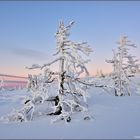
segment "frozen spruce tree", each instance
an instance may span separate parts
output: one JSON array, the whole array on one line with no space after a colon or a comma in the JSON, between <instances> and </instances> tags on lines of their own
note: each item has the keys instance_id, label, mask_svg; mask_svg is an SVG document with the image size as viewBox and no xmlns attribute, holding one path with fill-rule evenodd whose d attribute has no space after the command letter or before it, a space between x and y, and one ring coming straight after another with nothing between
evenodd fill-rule
<instances>
[{"instance_id":1,"label":"frozen spruce tree","mask_svg":"<svg viewBox=\"0 0 140 140\"><path fill-rule=\"evenodd\" d=\"M4 90L4 80L2 80L4 79L0 80L0 91Z\"/></svg>"},{"instance_id":2,"label":"frozen spruce tree","mask_svg":"<svg viewBox=\"0 0 140 140\"><path fill-rule=\"evenodd\" d=\"M81 74L85 73L87 77L89 75L88 71L85 65L89 60L84 60L82 56L83 54L88 56L92 51L88 44L85 42L73 42L68 39L69 35L70 35L69 31L72 26L75 22L70 22L68 26L64 26L64 22L60 22L58 29L58 30L55 35L57 44L57 51L54 55L58 57L51 62L43 65L44 66L34 65L28 69L33 69L38 68L45 69L49 74L49 75L53 76L57 79L58 85L58 91L57 96L49 98L48 97L48 101L55 101L55 103L54 110L51 112L47 114L50 115L59 115L52 121L55 121L63 119L67 122L71 121L71 115L75 112L87 112L87 108L88 108L86 100L87 95L86 90L87 86L86 81L80 78ZM50 70L50 66L55 63L59 62L59 70L54 72Z\"/></svg>"},{"instance_id":3,"label":"frozen spruce tree","mask_svg":"<svg viewBox=\"0 0 140 140\"><path fill-rule=\"evenodd\" d=\"M114 84L113 86L115 90L115 96L131 95L130 87L131 77L135 76L135 74L139 67L138 60L134 58L136 57L129 54L129 47L136 48L135 44L132 44L127 38L127 36L122 36L119 42L117 42L118 46L117 50L113 50L113 55L114 55L112 60L106 60L107 63L112 63L114 68L112 73L111 76L112 79Z\"/></svg>"},{"instance_id":4,"label":"frozen spruce tree","mask_svg":"<svg viewBox=\"0 0 140 140\"><path fill-rule=\"evenodd\" d=\"M86 78L82 78L83 76L87 77L89 74L87 69L85 65L89 60L90 59L85 60L84 57L89 56L89 55L92 51L87 42L74 42L70 40L69 39L70 32L69 32L74 23L74 21L70 22L68 26L65 26L63 22L60 22L59 25L58 29L55 35L56 41L56 46L57 51L54 55L56 58L52 61L41 66L37 64L32 65L31 67L26 67L29 69L40 69L44 72L43 73L39 75L29 75L28 86L28 90L32 92L32 98L25 101L25 108L24 106L22 110L24 110L23 113L19 112L14 116L15 119L19 118L23 121L26 120L30 120L34 118L37 106L41 105L45 106L48 111L42 112L39 113L51 116L55 116L57 117L53 117L52 121L54 122L56 121L63 120L66 122L70 122L72 118L72 114L76 113L77 112L82 112L84 115L84 120L92 119L88 112L88 108L87 99L88 95L87 91L87 87L92 85L87 82ZM52 94L54 95L49 94L49 89L51 85L56 84L57 82L57 90L56 94ZM54 71L51 66L58 63L59 67L58 70ZM50 102L51 104L51 109L47 106L46 102ZM31 115L27 115L29 111ZM21 115L18 117L16 116Z\"/></svg>"}]
</instances>

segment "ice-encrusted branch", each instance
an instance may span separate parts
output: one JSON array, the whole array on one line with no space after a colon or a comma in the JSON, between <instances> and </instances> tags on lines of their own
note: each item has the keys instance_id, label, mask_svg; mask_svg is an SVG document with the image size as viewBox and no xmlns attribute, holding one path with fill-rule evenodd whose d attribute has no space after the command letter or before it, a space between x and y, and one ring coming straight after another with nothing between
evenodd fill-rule
<instances>
[{"instance_id":1,"label":"ice-encrusted branch","mask_svg":"<svg viewBox=\"0 0 140 140\"><path fill-rule=\"evenodd\" d=\"M39 68L42 69L47 66L49 66L62 59L62 57L60 57L56 59L49 63L42 65L44 66L37 65L39 64L34 64L30 67L25 67L28 69L35 69Z\"/></svg>"},{"instance_id":2,"label":"ice-encrusted branch","mask_svg":"<svg viewBox=\"0 0 140 140\"><path fill-rule=\"evenodd\" d=\"M36 69L41 68L41 66L37 64L33 64L31 67L27 67L27 66L24 68L29 69Z\"/></svg>"},{"instance_id":3,"label":"ice-encrusted branch","mask_svg":"<svg viewBox=\"0 0 140 140\"><path fill-rule=\"evenodd\" d=\"M62 59L64 58L62 57L60 57L56 59L49 63L43 65L41 68L42 69L47 66L49 66Z\"/></svg>"}]
</instances>

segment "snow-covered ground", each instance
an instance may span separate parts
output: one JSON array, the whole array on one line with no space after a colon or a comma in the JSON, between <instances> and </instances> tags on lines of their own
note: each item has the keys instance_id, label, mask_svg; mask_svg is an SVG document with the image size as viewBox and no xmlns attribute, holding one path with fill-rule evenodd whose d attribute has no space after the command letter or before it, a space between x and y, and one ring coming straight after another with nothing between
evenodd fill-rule
<instances>
[{"instance_id":1,"label":"snow-covered ground","mask_svg":"<svg viewBox=\"0 0 140 140\"><path fill-rule=\"evenodd\" d=\"M89 110L92 116L93 116L93 120L87 121L89 120L83 120L83 116L75 115L70 123L59 122L57 123L50 123L50 118L44 116L41 118L37 118L30 122L16 123L6 123L0 122L0 139L56 139L54 138L61 139L95 139L93 138L100 139L122 139L126 138L133 139L140 139L140 96L138 95L119 97L117 97L110 95L98 88L91 88L89 92L90 92L91 98L88 100L89 104ZM27 90L16 90L14 91L6 91L0 92L0 116L6 115L11 112L13 108L21 108L25 95L31 94L25 91Z\"/></svg>"}]
</instances>

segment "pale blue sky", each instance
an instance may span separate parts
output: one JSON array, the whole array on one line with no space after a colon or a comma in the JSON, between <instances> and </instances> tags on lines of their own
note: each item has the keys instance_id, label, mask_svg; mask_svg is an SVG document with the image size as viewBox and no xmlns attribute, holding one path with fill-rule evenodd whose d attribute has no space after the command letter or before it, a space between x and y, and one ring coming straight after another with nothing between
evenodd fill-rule
<instances>
[{"instance_id":1,"label":"pale blue sky","mask_svg":"<svg viewBox=\"0 0 140 140\"><path fill-rule=\"evenodd\" d=\"M26 66L31 65L34 63L38 63L42 64L49 61L52 55L55 51L55 42L54 33L56 32L59 21L63 20L67 25L69 21L74 20L75 24L71 30L71 34L70 38L76 41L88 41L94 51L90 57L92 61L91 62L89 68L91 73L95 72L98 69L103 69L104 72L111 70L111 66L103 61L107 58L112 58L112 49L118 46L114 43L119 39L120 35L128 35L129 39L133 41L139 47L133 51L129 51L134 54L140 59L140 18L140 1L87 1L62 1L58 2L58 1L53 2L49 1L28 1L30 2L24 1L20 2L16 1L9 1L5 2L0 0L0 73L12 74L19 75L27 75L28 71L23 68Z\"/></svg>"}]
</instances>

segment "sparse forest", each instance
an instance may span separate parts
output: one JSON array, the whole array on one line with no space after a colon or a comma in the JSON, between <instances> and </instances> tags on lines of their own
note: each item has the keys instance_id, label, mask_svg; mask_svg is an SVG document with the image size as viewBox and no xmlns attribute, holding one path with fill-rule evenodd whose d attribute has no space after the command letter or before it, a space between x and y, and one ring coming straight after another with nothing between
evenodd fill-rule
<instances>
[{"instance_id":1,"label":"sparse forest","mask_svg":"<svg viewBox=\"0 0 140 140\"><path fill-rule=\"evenodd\" d=\"M70 22L66 27L62 20L59 24L57 32L55 33L56 45L56 53L51 57L55 57L52 61L43 65L34 64L30 67L25 67L30 70L39 69L43 72L37 75L28 74L27 92L31 95L25 97L23 106L19 109L16 109L6 116L0 119L10 122L24 122L31 121L40 117L44 116L51 117L51 122L65 121L67 123L72 121L73 115L78 114L83 114L83 120L91 120L95 117L90 114L89 109L88 96L89 98L89 90L99 88L97 89L102 90L112 94L112 95L119 96L132 95L131 91L131 87L133 80L130 78L134 78L137 73L139 69L139 60L129 53L129 48L136 48L136 46L129 41L126 36L121 37L119 41L117 50L113 49L113 58L110 60L106 60L107 63L111 63L113 67L113 71L108 75L103 74L102 70L98 71L97 69L97 74L94 76L90 76L85 64L91 60L87 58L92 51L87 42L76 42L69 40L70 30L74 24L74 21ZM135 94L139 92L139 83L136 83L136 88L132 90ZM58 63L58 69L54 71L50 67ZM4 82L3 79L0 83L0 90L2 90Z\"/></svg>"},{"instance_id":2,"label":"sparse forest","mask_svg":"<svg viewBox=\"0 0 140 140\"><path fill-rule=\"evenodd\" d=\"M39 64L34 64L31 66L26 66L26 68L29 72L28 77L25 77L0 74L4 77L0 81L0 101L1 107L0 118L0 131L2 131L5 138L7 129L7 125L5 128L5 123L12 129L7 137L18 138L22 137L27 138L31 137L34 138L75 138L76 133L79 133L77 138L91 138L91 136L95 138L101 138L100 133L105 138L126 138L125 130L129 139L132 135L139 134L140 127L135 123L134 118L139 121L140 113L138 112L140 104L139 97L140 99L140 66L138 58L131 54L131 49L136 49L136 45L130 42L127 36L121 36L119 41L117 43L117 48L112 50L112 59L102 60L106 63L111 64L113 69L110 73L106 74L102 69L97 69L96 75L90 75L87 65L90 60L90 54L97 52L92 50L92 46L85 42L78 42L70 40L70 30L76 22L72 21L66 26L63 21L60 21L55 34L56 48L56 52L50 56L52 61L46 60L47 63L41 65ZM14 77L16 81L5 80L6 75L9 78ZM34 71L39 70L39 74L34 74L29 71ZM17 82L19 86L13 87ZM9 86L11 81L11 87L6 86L9 84ZM16 79L21 77L21 81ZM135 129L131 129L131 127L136 127ZM108 137L111 133L112 137ZM137 136L133 137L137 139ZM11 133L11 131L16 133Z\"/></svg>"}]
</instances>

